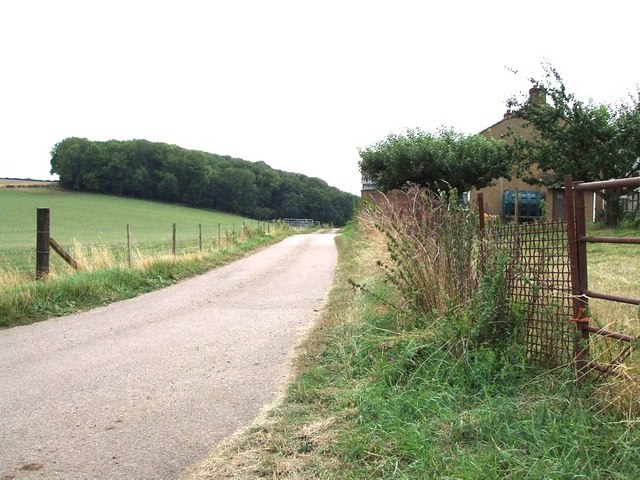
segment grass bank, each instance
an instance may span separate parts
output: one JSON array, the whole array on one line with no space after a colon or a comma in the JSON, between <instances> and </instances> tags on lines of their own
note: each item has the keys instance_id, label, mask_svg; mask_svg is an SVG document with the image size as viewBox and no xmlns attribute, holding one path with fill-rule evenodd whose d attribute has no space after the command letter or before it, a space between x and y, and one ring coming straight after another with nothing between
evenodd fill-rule
<instances>
[{"instance_id":1,"label":"grass bank","mask_svg":"<svg viewBox=\"0 0 640 480\"><path fill-rule=\"evenodd\" d=\"M252 221L240 216L220 212L144 200L64 190L52 185L39 188L0 188L0 203L4 211L0 218L0 327L24 324L105 304L169 285L179 280L236 259L247 251L276 241L291 233L277 224ZM35 282L36 209L47 206L51 213L51 236L79 263L80 271L76 272L52 251L49 277L46 282ZM132 249L128 249L127 224L129 228ZM175 244L173 240L174 223L176 227Z\"/></svg>"},{"instance_id":2,"label":"grass bank","mask_svg":"<svg viewBox=\"0 0 640 480\"><path fill-rule=\"evenodd\" d=\"M134 268L127 268L120 266L109 266L109 261L98 267L72 274L52 275L45 281L32 281L5 282L8 286L0 290L0 328L26 324L53 317L88 309L131 297L168 286L188 277L203 273L215 267L228 263L241 257L254 250L276 242L293 233L289 228L272 228L270 235L260 230L244 229L244 235L235 236L221 248L211 247L201 252L179 255L153 255L137 261Z\"/></svg>"},{"instance_id":3,"label":"grass bank","mask_svg":"<svg viewBox=\"0 0 640 480\"><path fill-rule=\"evenodd\" d=\"M385 256L384 241L374 231L346 228L338 239L340 258L333 290L321 319L298 353L296 377L279 402L265 417L214 451L212 456L186 473L183 480L283 478L290 479L361 479L384 478L415 479L621 479L638 478L637 467L640 457L640 426L633 415L608 407L595 384L576 390L572 369L562 368L550 372L528 364L516 341L493 344L480 338L473 324L491 311L492 287L497 282L483 279L481 294L471 310L452 309L433 315L409 311L393 286L383 280L385 274L377 262Z\"/></svg>"},{"instance_id":4,"label":"grass bank","mask_svg":"<svg viewBox=\"0 0 640 480\"><path fill-rule=\"evenodd\" d=\"M248 222L253 228L260 223L240 216L221 212L137 199L65 190L54 187L36 188L0 188L0 203L2 210L0 217L0 288L33 278L35 271L36 208L45 207L50 209L50 226L51 236L70 253L88 256L91 250L99 250L101 262L108 253L110 263L127 264L127 230L128 225L134 255L138 258L171 253L173 249L173 225L176 225L176 252L180 254L198 252L200 243L207 249L222 243L230 236L236 236ZM61 274L69 271L69 267L57 256L53 255L51 261L52 272ZM88 263L96 263L96 258L89 258Z\"/></svg>"}]
</instances>

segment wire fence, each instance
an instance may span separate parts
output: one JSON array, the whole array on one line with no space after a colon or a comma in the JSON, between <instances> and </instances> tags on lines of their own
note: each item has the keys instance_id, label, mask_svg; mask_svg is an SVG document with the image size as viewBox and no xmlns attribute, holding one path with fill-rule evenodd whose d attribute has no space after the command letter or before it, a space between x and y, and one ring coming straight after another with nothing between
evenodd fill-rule
<instances>
[{"instance_id":1,"label":"wire fence","mask_svg":"<svg viewBox=\"0 0 640 480\"><path fill-rule=\"evenodd\" d=\"M87 264L119 264L131 261L131 256L139 258L147 256L167 254L181 255L220 248L250 234L267 233L277 225L272 222L246 221L233 223L190 224L166 223L148 224L141 226L122 224L115 225L62 228L51 227L49 235L74 256L79 257ZM0 272L33 272L35 265L36 229L17 229L13 230L4 228L0 233ZM55 269L58 259L51 256Z\"/></svg>"},{"instance_id":2,"label":"wire fence","mask_svg":"<svg viewBox=\"0 0 640 480\"><path fill-rule=\"evenodd\" d=\"M487 228L484 239L490 246L485 252L493 254L497 251L509 258L506 270L506 290L512 302L520 307L526 314L527 321L526 346L527 354L530 359L544 365L553 366L567 365L573 361L575 328L568 320L572 315L570 270L566 221L524 224L494 224Z\"/></svg>"}]
</instances>

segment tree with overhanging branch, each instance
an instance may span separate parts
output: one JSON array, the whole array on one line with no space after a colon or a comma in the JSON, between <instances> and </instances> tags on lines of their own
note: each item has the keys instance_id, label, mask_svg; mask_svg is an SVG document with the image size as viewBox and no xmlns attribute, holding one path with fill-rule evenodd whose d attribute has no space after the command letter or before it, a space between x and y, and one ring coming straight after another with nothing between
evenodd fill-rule
<instances>
[{"instance_id":1,"label":"tree with overhanging branch","mask_svg":"<svg viewBox=\"0 0 640 480\"><path fill-rule=\"evenodd\" d=\"M577 181L596 181L640 176L640 96L635 98L630 95L629 99L616 105L597 104L592 101L585 102L577 99L574 94L569 93L559 73L552 65L544 63L542 78L529 78L536 88L540 89L540 95L532 95L523 100L512 98L506 104L514 111L513 116L525 120L524 129L531 128L531 135L523 135L521 131L511 130L506 135L514 140L509 146L519 176L530 183L554 186L561 184L562 178L569 173ZM619 197L630 192L621 187L597 193L606 200L606 225L612 227L617 226ZM546 175L539 175L540 169Z\"/></svg>"}]
</instances>

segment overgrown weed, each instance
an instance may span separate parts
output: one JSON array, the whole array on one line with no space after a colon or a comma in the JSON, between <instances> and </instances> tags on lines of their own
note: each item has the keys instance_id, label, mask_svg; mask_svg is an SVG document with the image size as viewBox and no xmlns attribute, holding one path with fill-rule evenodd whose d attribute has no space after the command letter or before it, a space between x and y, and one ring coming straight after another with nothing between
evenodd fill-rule
<instances>
[{"instance_id":1,"label":"overgrown weed","mask_svg":"<svg viewBox=\"0 0 640 480\"><path fill-rule=\"evenodd\" d=\"M475 289L478 280L473 265L476 254L477 229L470 213L459 206L455 192L447 196L437 196L417 187L412 187L402 194L393 202L386 198L382 203L365 203L359 214L359 221L370 229L375 229L382 233L387 253L384 259L380 259L379 264L386 271L385 278L397 287L407 302L419 312L430 314L460 307L466 303Z\"/></svg>"}]
</instances>

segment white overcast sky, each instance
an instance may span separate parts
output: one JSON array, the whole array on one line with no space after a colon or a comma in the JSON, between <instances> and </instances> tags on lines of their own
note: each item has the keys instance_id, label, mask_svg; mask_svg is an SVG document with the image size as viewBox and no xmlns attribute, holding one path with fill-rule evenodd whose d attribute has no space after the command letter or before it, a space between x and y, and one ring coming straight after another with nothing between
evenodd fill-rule
<instances>
[{"instance_id":1,"label":"white overcast sky","mask_svg":"<svg viewBox=\"0 0 640 480\"><path fill-rule=\"evenodd\" d=\"M359 193L358 149L411 127L433 132L443 125L470 135L502 119L508 97L528 91L527 77L541 74L541 64L546 58L562 75L568 88L581 99L612 103L625 99L640 85L640 3L635 0L584 1L362 0L174 0L78 0L0 0L0 177L50 179L50 149L70 135L97 140L147 139L268 164L274 168L319 177L342 190Z\"/></svg>"}]
</instances>

